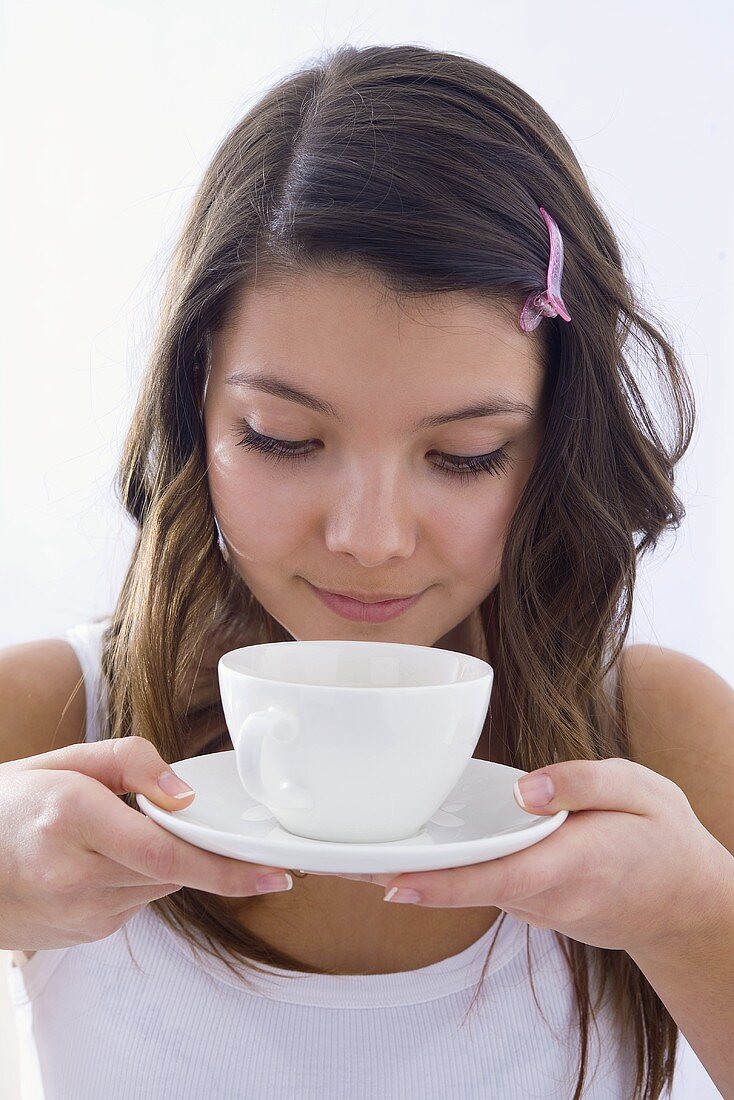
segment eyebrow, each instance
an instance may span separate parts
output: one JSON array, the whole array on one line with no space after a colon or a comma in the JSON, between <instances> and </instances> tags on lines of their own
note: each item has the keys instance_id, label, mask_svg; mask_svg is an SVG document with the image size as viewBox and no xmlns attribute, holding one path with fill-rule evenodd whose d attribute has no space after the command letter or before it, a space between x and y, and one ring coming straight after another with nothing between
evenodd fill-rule
<instances>
[{"instance_id":1,"label":"eyebrow","mask_svg":"<svg viewBox=\"0 0 734 1100\"><path fill-rule=\"evenodd\" d=\"M249 375L241 371L236 371L225 380L225 385L238 386L250 388L300 404L309 409L329 416L339 421L343 419L337 408L332 404L295 387L272 375L264 373ZM419 420L415 426L416 432L455 421L511 413L519 413L530 419L535 415L535 410L528 404L508 398L495 396L487 399L475 402L466 407L447 412L430 415Z\"/></svg>"}]
</instances>

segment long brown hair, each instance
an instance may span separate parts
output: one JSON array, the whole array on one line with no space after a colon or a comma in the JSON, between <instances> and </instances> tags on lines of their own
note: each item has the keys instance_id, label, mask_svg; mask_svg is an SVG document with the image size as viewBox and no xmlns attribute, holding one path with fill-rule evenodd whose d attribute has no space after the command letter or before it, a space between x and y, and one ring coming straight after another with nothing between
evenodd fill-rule
<instances>
[{"instance_id":1,"label":"long brown hair","mask_svg":"<svg viewBox=\"0 0 734 1100\"><path fill-rule=\"evenodd\" d=\"M146 736L169 762L229 744L216 679L216 661L228 648L292 637L263 607L220 553L206 478L206 447L199 410L211 354L211 339L240 293L260 271L357 270L377 275L395 295L458 291L507 307L515 323L526 295L544 289L549 242L539 205L552 212L566 244L562 294L573 323L546 318L534 334L546 371L547 424L538 459L509 526L498 585L478 610L485 637L494 639L493 737L502 738L508 763L529 771L553 761L630 756L623 710L610 702L606 678L615 674L630 622L637 559L686 514L674 490L673 471L693 436L694 408L690 382L671 344L641 305L625 273L617 240L564 135L537 102L504 75L474 59L414 46L343 46L273 86L220 143L202 179L177 242L159 322L118 472L117 493L137 528L137 540L104 643L102 661L109 702L105 737ZM575 1100L581 1096L587 1067L589 1025L605 993L636 1060L636 1100L655 1100L672 1081L678 1028L651 985L625 952L589 947L555 931L571 970L578 1013L580 1056ZM242 930L222 897L184 888L151 904L170 927L233 967L256 973L262 963L305 972L317 972ZM663 410L656 420L638 385L637 364L653 364L653 384Z\"/></svg>"}]
</instances>

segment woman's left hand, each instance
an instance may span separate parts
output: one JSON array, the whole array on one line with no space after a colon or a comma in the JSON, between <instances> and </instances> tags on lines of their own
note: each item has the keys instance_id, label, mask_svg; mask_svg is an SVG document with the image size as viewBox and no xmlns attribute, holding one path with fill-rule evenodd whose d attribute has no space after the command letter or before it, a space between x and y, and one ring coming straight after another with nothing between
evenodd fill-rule
<instances>
[{"instance_id":1,"label":"woman's left hand","mask_svg":"<svg viewBox=\"0 0 734 1100\"><path fill-rule=\"evenodd\" d=\"M694 934L704 907L710 904L721 876L722 847L697 818L684 792L674 782L646 767L621 757L597 761L575 760L550 765L522 777L519 788L527 812L545 816L567 808L572 813L556 831L525 850L484 862L440 870L387 875L342 875L338 876L420 892L416 904L437 908L495 906L533 926L550 928L595 947L637 951Z\"/></svg>"}]
</instances>

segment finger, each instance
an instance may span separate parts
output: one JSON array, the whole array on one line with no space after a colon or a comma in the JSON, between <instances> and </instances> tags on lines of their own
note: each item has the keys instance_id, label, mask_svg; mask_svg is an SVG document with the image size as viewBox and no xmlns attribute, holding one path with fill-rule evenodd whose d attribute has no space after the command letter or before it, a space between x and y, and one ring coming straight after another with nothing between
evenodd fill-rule
<instances>
[{"instance_id":1,"label":"finger","mask_svg":"<svg viewBox=\"0 0 734 1100\"><path fill-rule=\"evenodd\" d=\"M416 891L420 896L419 904L429 907L459 907L496 906L503 909L562 884L576 874L586 858L583 840L584 825L580 819L569 817L559 830L528 848L512 854L475 864L426 872L414 872L390 878L386 895L394 887Z\"/></svg>"},{"instance_id":2,"label":"finger","mask_svg":"<svg viewBox=\"0 0 734 1100\"><path fill-rule=\"evenodd\" d=\"M128 793L141 793L157 805L169 810L178 810L191 805L196 793L191 791L183 797L176 797L182 786L174 770L164 761L151 742L138 735L89 743L75 744L24 759L23 767L71 771L97 780L116 795ZM160 786L161 781L167 785L167 790Z\"/></svg>"},{"instance_id":3,"label":"finger","mask_svg":"<svg viewBox=\"0 0 734 1100\"><path fill-rule=\"evenodd\" d=\"M572 760L549 765L521 777L515 784L514 792L517 803L530 814L551 814L563 809L574 811L590 809L613 810L641 815L648 815L654 813L662 797L669 798L674 790L683 793L671 780L638 763L622 758L611 758L602 760Z\"/></svg>"},{"instance_id":4,"label":"finger","mask_svg":"<svg viewBox=\"0 0 734 1100\"><path fill-rule=\"evenodd\" d=\"M149 885L153 883L173 883L220 895L241 896L257 893L256 879L262 874L283 872L283 867L247 862L203 850L175 836L143 814L113 796L101 785L90 785L86 814L80 824L81 839L92 852L104 857L130 872L129 876L116 868L109 873L119 876L119 885Z\"/></svg>"},{"instance_id":5,"label":"finger","mask_svg":"<svg viewBox=\"0 0 734 1100\"><path fill-rule=\"evenodd\" d=\"M180 885L173 883L161 883L150 886L123 886L109 892L110 907L108 911L112 914L118 914L126 911L135 906L145 906L158 899L183 889Z\"/></svg>"}]
</instances>

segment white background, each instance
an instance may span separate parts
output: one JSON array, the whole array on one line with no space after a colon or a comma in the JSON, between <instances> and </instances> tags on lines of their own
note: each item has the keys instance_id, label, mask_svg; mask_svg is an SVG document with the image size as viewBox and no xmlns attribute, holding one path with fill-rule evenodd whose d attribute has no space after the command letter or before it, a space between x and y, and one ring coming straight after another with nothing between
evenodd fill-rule
<instances>
[{"instance_id":1,"label":"white background","mask_svg":"<svg viewBox=\"0 0 734 1100\"><path fill-rule=\"evenodd\" d=\"M631 276L671 334L692 377L698 404L697 434L677 476L688 518L640 571L631 641L652 641L694 655L734 684L731 572L734 386L732 256L732 6L727 2L618 1L614 6L559 0L551 6L525 0L454 0L450 6L396 0L362 5L295 0L264 4L233 2L25 2L6 0L2 8L2 279L0 466L1 593L0 646L62 634L66 627L110 610L132 546L132 528L112 498L111 483L139 380L172 239L214 147L270 83L337 43L411 43L468 54L498 69L534 96L564 130L620 238ZM6 1065L16 1066L12 1017L0 981L0 1038ZM691 1077L681 1081L675 1100L719 1095Z\"/></svg>"}]
</instances>

